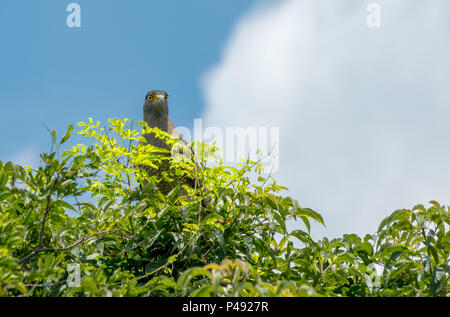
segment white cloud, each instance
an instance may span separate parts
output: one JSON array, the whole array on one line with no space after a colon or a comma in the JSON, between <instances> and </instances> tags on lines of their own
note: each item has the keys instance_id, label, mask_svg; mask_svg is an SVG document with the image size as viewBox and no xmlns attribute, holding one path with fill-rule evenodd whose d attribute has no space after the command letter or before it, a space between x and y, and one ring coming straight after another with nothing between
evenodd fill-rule
<instances>
[{"instance_id":1,"label":"white cloud","mask_svg":"<svg viewBox=\"0 0 450 317\"><path fill-rule=\"evenodd\" d=\"M323 215L327 224L326 229L314 226L313 237L331 237L353 232L360 234L374 232L380 220L397 208L405 208L434 199L446 204L450 204L450 91L448 87L450 80L450 2L444 0L428 1L387 0L377 2L381 4L381 29L370 29L366 24L368 1L302 0L288 0L280 2L269 2L255 8L237 24L227 44L220 62L204 76L203 82L206 110L204 116L206 126L280 126L280 165L275 177L290 188L290 195L298 199L301 205L313 208Z\"/></svg>"}]
</instances>

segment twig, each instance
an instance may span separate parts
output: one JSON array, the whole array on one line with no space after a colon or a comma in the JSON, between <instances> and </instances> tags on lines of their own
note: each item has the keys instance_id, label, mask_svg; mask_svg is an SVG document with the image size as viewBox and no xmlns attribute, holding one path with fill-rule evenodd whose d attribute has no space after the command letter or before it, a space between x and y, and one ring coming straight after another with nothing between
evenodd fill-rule
<instances>
[{"instance_id":1,"label":"twig","mask_svg":"<svg viewBox=\"0 0 450 317\"><path fill-rule=\"evenodd\" d=\"M47 203L46 208L42 221L41 230L39 235L39 239L37 248L40 248L42 245L43 235L45 227L46 220L49 212L50 210L50 203L51 195L50 193L47 197Z\"/></svg>"},{"instance_id":2,"label":"twig","mask_svg":"<svg viewBox=\"0 0 450 317\"><path fill-rule=\"evenodd\" d=\"M20 265L37 254L41 252L46 252L63 251L67 251L91 238L100 234L103 234L108 233L112 231L112 229L108 230L106 230L90 235L86 235L84 236L79 240L75 242L69 246L62 248L41 248L40 246L36 247L34 251L29 254L18 261L15 263Z\"/></svg>"}]
</instances>

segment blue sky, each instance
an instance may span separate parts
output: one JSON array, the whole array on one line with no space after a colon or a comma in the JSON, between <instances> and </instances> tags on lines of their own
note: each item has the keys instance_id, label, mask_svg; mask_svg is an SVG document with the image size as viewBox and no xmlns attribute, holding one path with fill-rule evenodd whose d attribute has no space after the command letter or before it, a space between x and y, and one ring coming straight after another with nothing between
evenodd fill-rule
<instances>
[{"instance_id":1,"label":"blue sky","mask_svg":"<svg viewBox=\"0 0 450 317\"><path fill-rule=\"evenodd\" d=\"M27 146L41 152L49 149L49 138L41 120L50 128L62 133L70 123L84 121L90 116L102 122L111 117L126 117L137 120L142 119L142 105L146 91L153 89L166 89L171 97L171 117L179 125L190 126L194 117L200 116L204 106L199 84L200 75L218 61L226 39L231 33L234 24L248 9L255 0L209 1L196 0L184 1L105 1L77 1L81 7L81 28L67 28L66 23L66 6L72 1L50 0L40 1L18 0L4 0L0 7L0 105L2 113L0 129L0 160L7 160Z\"/></svg>"},{"instance_id":2,"label":"blue sky","mask_svg":"<svg viewBox=\"0 0 450 317\"><path fill-rule=\"evenodd\" d=\"M148 89L164 89L169 92L171 116L177 126L192 127L194 118L203 118L205 127L275 127L279 128L279 169L273 175L302 206L313 208L324 216L326 227L313 226L312 237L333 237L348 233L374 233L380 221L397 208L408 208L434 200L450 205L450 177L450 1L372 0L237 0L217 1L197 0L169 1L79 0L82 12L82 28L66 27L66 7L71 1L55 0L2 0L0 8L0 106L2 111L0 130L0 159L36 164L38 153L50 149L50 139L40 120L62 135L68 125L92 117L103 122L108 118L117 117L141 120L143 99ZM380 28L369 27L367 6L374 3L380 7Z\"/></svg>"}]
</instances>

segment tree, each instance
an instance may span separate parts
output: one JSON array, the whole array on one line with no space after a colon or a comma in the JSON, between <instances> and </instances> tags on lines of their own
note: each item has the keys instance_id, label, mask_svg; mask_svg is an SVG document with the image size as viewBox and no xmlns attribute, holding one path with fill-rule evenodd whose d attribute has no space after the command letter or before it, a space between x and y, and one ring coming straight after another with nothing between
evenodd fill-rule
<instances>
[{"instance_id":1,"label":"tree","mask_svg":"<svg viewBox=\"0 0 450 317\"><path fill-rule=\"evenodd\" d=\"M139 143L145 133L152 132L170 144L175 144L177 140L157 129L152 129L140 121L136 131L132 121L111 119L104 128L90 118L88 123L80 122L78 133L85 137L89 145L78 144L61 153L75 127L70 126L62 138L58 139L55 131L50 131L53 149L41 155L42 166L37 168L25 167L9 162L0 164L0 296L339 296L447 296L449 292L449 210L435 202L428 209L419 204L411 210L398 210L382 222L377 233L361 238L355 235L345 235L340 239L314 241L309 234L311 220L324 224L321 215L311 209L301 207L297 201L281 194L286 189L270 177L263 177L261 163L247 159L237 168L223 165L214 146L194 142L195 160L160 155L161 149ZM158 188L159 181L173 181L183 177L200 178L204 188L177 186L166 196ZM160 176L149 176L138 166L145 165L156 167L168 161L171 167ZM289 231L286 225L288 218L302 221L305 230ZM249 176L257 174L259 179L253 184ZM209 196L210 203L206 206L200 202Z\"/></svg>"}]
</instances>

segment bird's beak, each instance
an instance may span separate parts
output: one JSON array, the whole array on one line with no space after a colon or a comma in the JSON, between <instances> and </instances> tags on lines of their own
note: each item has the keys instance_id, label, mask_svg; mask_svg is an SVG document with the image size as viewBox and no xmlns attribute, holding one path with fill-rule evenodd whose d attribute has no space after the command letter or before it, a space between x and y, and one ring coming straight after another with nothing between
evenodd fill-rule
<instances>
[{"instance_id":1,"label":"bird's beak","mask_svg":"<svg viewBox=\"0 0 450 317\"><path fill-rule=\"evenodd\" d=\"M164 96L162 95L158 95L157 97L158 99L157 100L159 104L164 104Z\"/></svg>"}]
</instances>

